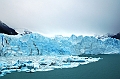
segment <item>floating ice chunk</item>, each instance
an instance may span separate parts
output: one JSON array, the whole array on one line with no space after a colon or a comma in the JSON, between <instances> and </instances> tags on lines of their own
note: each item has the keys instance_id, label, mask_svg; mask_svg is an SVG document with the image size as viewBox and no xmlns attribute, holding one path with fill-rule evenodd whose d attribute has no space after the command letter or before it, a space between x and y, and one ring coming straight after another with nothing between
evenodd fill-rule
<instances>
[{"instance_id":1,"label":"floating ice chunk","mask_svg":"<svg viewBox=\"0 0 120 79\"><path fill-rule=\"evenodd\" d=\"M74 56L64 55L60 56L62 55L57 55L59 56L31 56L15 57L11 57L13 58L9 57L8 58L4 57L0 58L0 76L3 76L14 71L20 72L23 71L28 72L32 73L30 72L43 71L50 71L55 69L56 68L71 68L76 67L80 65L89 64L87 63L95 62L101 59L99 56L99 58L85 57Z\"/></svg>"}]
</instances>

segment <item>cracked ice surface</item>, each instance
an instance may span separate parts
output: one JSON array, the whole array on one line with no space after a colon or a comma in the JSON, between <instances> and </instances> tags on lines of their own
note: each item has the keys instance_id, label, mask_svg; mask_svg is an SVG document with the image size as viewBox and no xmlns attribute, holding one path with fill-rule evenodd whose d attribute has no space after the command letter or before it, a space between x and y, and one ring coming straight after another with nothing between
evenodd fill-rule
<instances>
[{"instance_id":1,"label":"cracked ice surface","mask_svg":"<svg viewBox=\"0 0 120 79\"><path fill-rule=\"evenodd\" d=\"M120 54L120 40L115 39L111 38L107 38L103 40L95 38L96 37L91 36L87 36L83 37L84 36L79 36L71 35L71 37L55 36L57 37L51 38L45 37L39 34L35 33L30 33L32 34L20 35L15 35L11 36L3 34L0 34L0 56L7 56L5 57L12 56L25 56L42 55L73 55L90 54Z\"/></svg>"},{"instance_id":2,"label":"cracked ice surface","mask_svg":"<svg viewBox=\"0 0 120 79\"><path fill-rule=\"evenodd\" d=\"M14 57L1 57L0 60L0 76L3 76L14 71L21 72L21 71L30 72L43 71L47 71L54 70L56 68L71 68L76 67L80 65L87 64L93 62L95 62L101 59L99 56L99 58L85 57L74 56L66 55L59 55L57 56L30 56Z\"/></svg>"}]
</instances>

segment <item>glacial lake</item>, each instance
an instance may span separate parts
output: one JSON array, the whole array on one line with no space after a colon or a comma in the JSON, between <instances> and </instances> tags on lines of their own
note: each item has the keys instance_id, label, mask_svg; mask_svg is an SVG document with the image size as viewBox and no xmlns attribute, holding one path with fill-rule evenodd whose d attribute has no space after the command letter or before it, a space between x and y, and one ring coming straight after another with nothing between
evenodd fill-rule
<instances>
[{"instance_id":1,"label":"glacial lake","mask_svg":"<svg viewBox=\"0 0 120 79\"><path fill-rule=\"evenodd\" d=\"M85 56L100 57L104 59L98 60L100 61L94 63L90 63L86 65L81 65L77 67L73 68L60 69L56 69L52 71L50 71L44 72L46 71L40 72L31 73L21 72L13 72L10 74L8 74L2 77L0 77L0 79L120 79L120 56L119 54L116 54L112 55L87 55Z\"/></svg>"}]
</instances>

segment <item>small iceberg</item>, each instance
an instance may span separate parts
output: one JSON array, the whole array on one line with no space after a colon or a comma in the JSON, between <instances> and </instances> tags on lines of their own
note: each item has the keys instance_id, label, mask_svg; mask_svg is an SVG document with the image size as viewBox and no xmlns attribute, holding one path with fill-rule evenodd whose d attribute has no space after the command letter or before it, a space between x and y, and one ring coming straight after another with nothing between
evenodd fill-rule
<instances>
[{"instance_id":1,"label":"small iceberg","mask_svg":"<svg viewBox=\"0 0 120 79\"><path fill-rule=\"evenodd\" d=\"M98 57L100 58L86 57L73 56L67 55L59 55L57 56L31 56L15 57L1 57L0 60L0 76L5 76L3 75L9 74L14 71L19 72L23 71L29 73L31 73L39 71L49 71L60 68L60 69L63 68L69 68L78 67L76 66L87 64L92 62L96 62L100 60L101 59L103 58Z\"/></svg>"}]
</instances>

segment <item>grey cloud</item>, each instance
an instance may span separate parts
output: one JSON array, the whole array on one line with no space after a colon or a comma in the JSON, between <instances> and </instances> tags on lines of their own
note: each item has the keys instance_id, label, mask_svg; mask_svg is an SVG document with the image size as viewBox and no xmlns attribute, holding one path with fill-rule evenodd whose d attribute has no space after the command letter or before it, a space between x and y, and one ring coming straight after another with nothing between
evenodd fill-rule
<instances>
[{"instance_id":1,"label":"grey cloud","mask_svg":"<svg viewBox=\"0 0 120 79\"><path fill-rule=\"evenodd\" d=\"M52 35L59 34L78 34L76 35L85 34L87 35L92 34L97 34L112 33L116 33L120 31L120 7L120 0L1 0L0 3L0 16L1 20L10 26L11 26L14 28L25 28L30 30L33 31L39 32L45 34L54 34Z\"/></svg>"}]
</instances>

